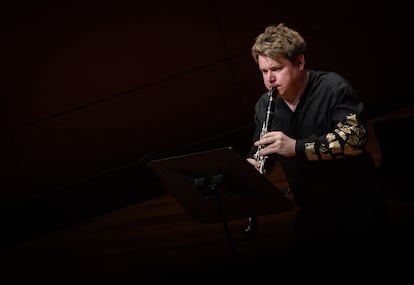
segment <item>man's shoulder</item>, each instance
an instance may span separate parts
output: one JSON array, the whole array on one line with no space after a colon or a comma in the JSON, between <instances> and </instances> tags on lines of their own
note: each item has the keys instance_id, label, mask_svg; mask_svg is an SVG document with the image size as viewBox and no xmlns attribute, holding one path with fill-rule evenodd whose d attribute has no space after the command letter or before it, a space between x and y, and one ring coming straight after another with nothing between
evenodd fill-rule
<instances>
[{"instance_id":1,"label":"man's shoulder","mask_svg":"<svg viewBox=\"0 0 414 285\"><path fill-rule=\"evenodd\" d=\"M313 84L323 88L327 88L333 90L342 90L347 89L351 90L352 88L350 82L342 75L336 72L330 71L322 71L320 70L316 71L314 70L310 72L311 78L311 84Z\"/></svg>"},{"instance_id":2,"label":"man's shoulder","mask_svg":"<svg viewBox=\"0 0 414 285\"><path fill-rule=\"evenodd\" d=\"M321 80L321 79L325 80L334 81L346 81L345 77L338 73L333 71L315 70L310 70L310 74L315 78Z\"/></svg>"}]
</instances>

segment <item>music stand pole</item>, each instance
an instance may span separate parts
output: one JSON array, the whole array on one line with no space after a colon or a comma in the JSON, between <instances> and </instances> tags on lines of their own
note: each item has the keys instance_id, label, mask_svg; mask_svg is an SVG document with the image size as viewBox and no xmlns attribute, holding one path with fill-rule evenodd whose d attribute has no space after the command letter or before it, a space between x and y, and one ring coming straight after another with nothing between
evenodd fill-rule
<instances>
[{"instance_id":1,"label":"music stand pole","mask_svg":"<svg viewBox=\"0 0 414 285\"><path fill-rule=\"evenodd\" d=\"M220 175L216 175L213 179L213 183L212 183L206 187L207 191L202 191L202 194L204 194L205 204L205 209L207 208L207 199L213 195L216 201L218 211L221 218L222 223L228 240L230 249L230 252L233 257L237 254L236 253L233 241L225 213L224 208L221 201L219 193L218 194L219 185L222 181L223 174ZM207 210L204 212L207 213Z\"/></svg>"}]
</instances>

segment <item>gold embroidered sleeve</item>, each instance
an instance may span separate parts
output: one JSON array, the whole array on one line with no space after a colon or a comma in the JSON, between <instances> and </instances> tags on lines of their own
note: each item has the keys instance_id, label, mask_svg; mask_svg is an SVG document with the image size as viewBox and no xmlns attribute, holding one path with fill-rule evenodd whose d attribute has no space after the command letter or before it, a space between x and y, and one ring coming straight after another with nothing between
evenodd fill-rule
<instances>
[{"instance_id":1,"label":"gold embroidered sleeve","mask_svg":"<svg viewBox=\"0 0 414 285\"><path fill-rule=\"evenodd\" d=\"M305 143L305 153L308 160L326 160L339 158L347 156L352 156L360 154L366 146L367 140L367 132L365 127L357 118L356 114L349 114L344 121L338 123L333 131L327 134L318 141Z\"/></svg>"}]
</instances>

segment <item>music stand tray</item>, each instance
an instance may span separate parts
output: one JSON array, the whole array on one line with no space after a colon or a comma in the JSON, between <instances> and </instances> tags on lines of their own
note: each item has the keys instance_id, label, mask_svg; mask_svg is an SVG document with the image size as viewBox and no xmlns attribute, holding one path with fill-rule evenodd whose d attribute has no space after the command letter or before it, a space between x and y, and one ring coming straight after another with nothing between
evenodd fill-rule
<instances>
[{"instance_id":1,"label":"music stand tray","mask_svg":"<svg viewBox=\"0 0 414 285\"><path fill-rule=\"evenodd\" d=\"M282 212L292 208L286 196L265 177L255 169L232 147L225 147L188 154L169 157L149 161L148 166L168 191L179 203L189 215L203 223L214 223L254 216L258 216Z\"/></svg>"}]
</instances>

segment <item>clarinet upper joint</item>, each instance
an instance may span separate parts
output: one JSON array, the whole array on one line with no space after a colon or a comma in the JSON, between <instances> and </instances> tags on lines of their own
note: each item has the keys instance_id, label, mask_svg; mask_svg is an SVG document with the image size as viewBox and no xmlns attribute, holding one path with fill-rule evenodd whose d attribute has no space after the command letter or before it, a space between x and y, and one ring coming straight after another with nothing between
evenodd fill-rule
<instances>
[{"instance_id":1,"label":"clarinet upper joint","mask_svg":"<svg viewBox=\"0 0 414 285\"><path fill-rule=\"evenodd\" d=\"M264 120L263 121L262 127L260 135L260 139L262 139L265 134L271 130L271 126L273 118L275 103L276 87L273 87L272 89L268 91L268 97L269 99L266 112L266 116ZM266 146L258 146L258 148L254 156L255 160L259 162L260 168L259 166L259 171L261 174L265 174L266 168L266 162L267 156L263 156L259 154L260 150Z\"/></svg>"}]
</instances>

